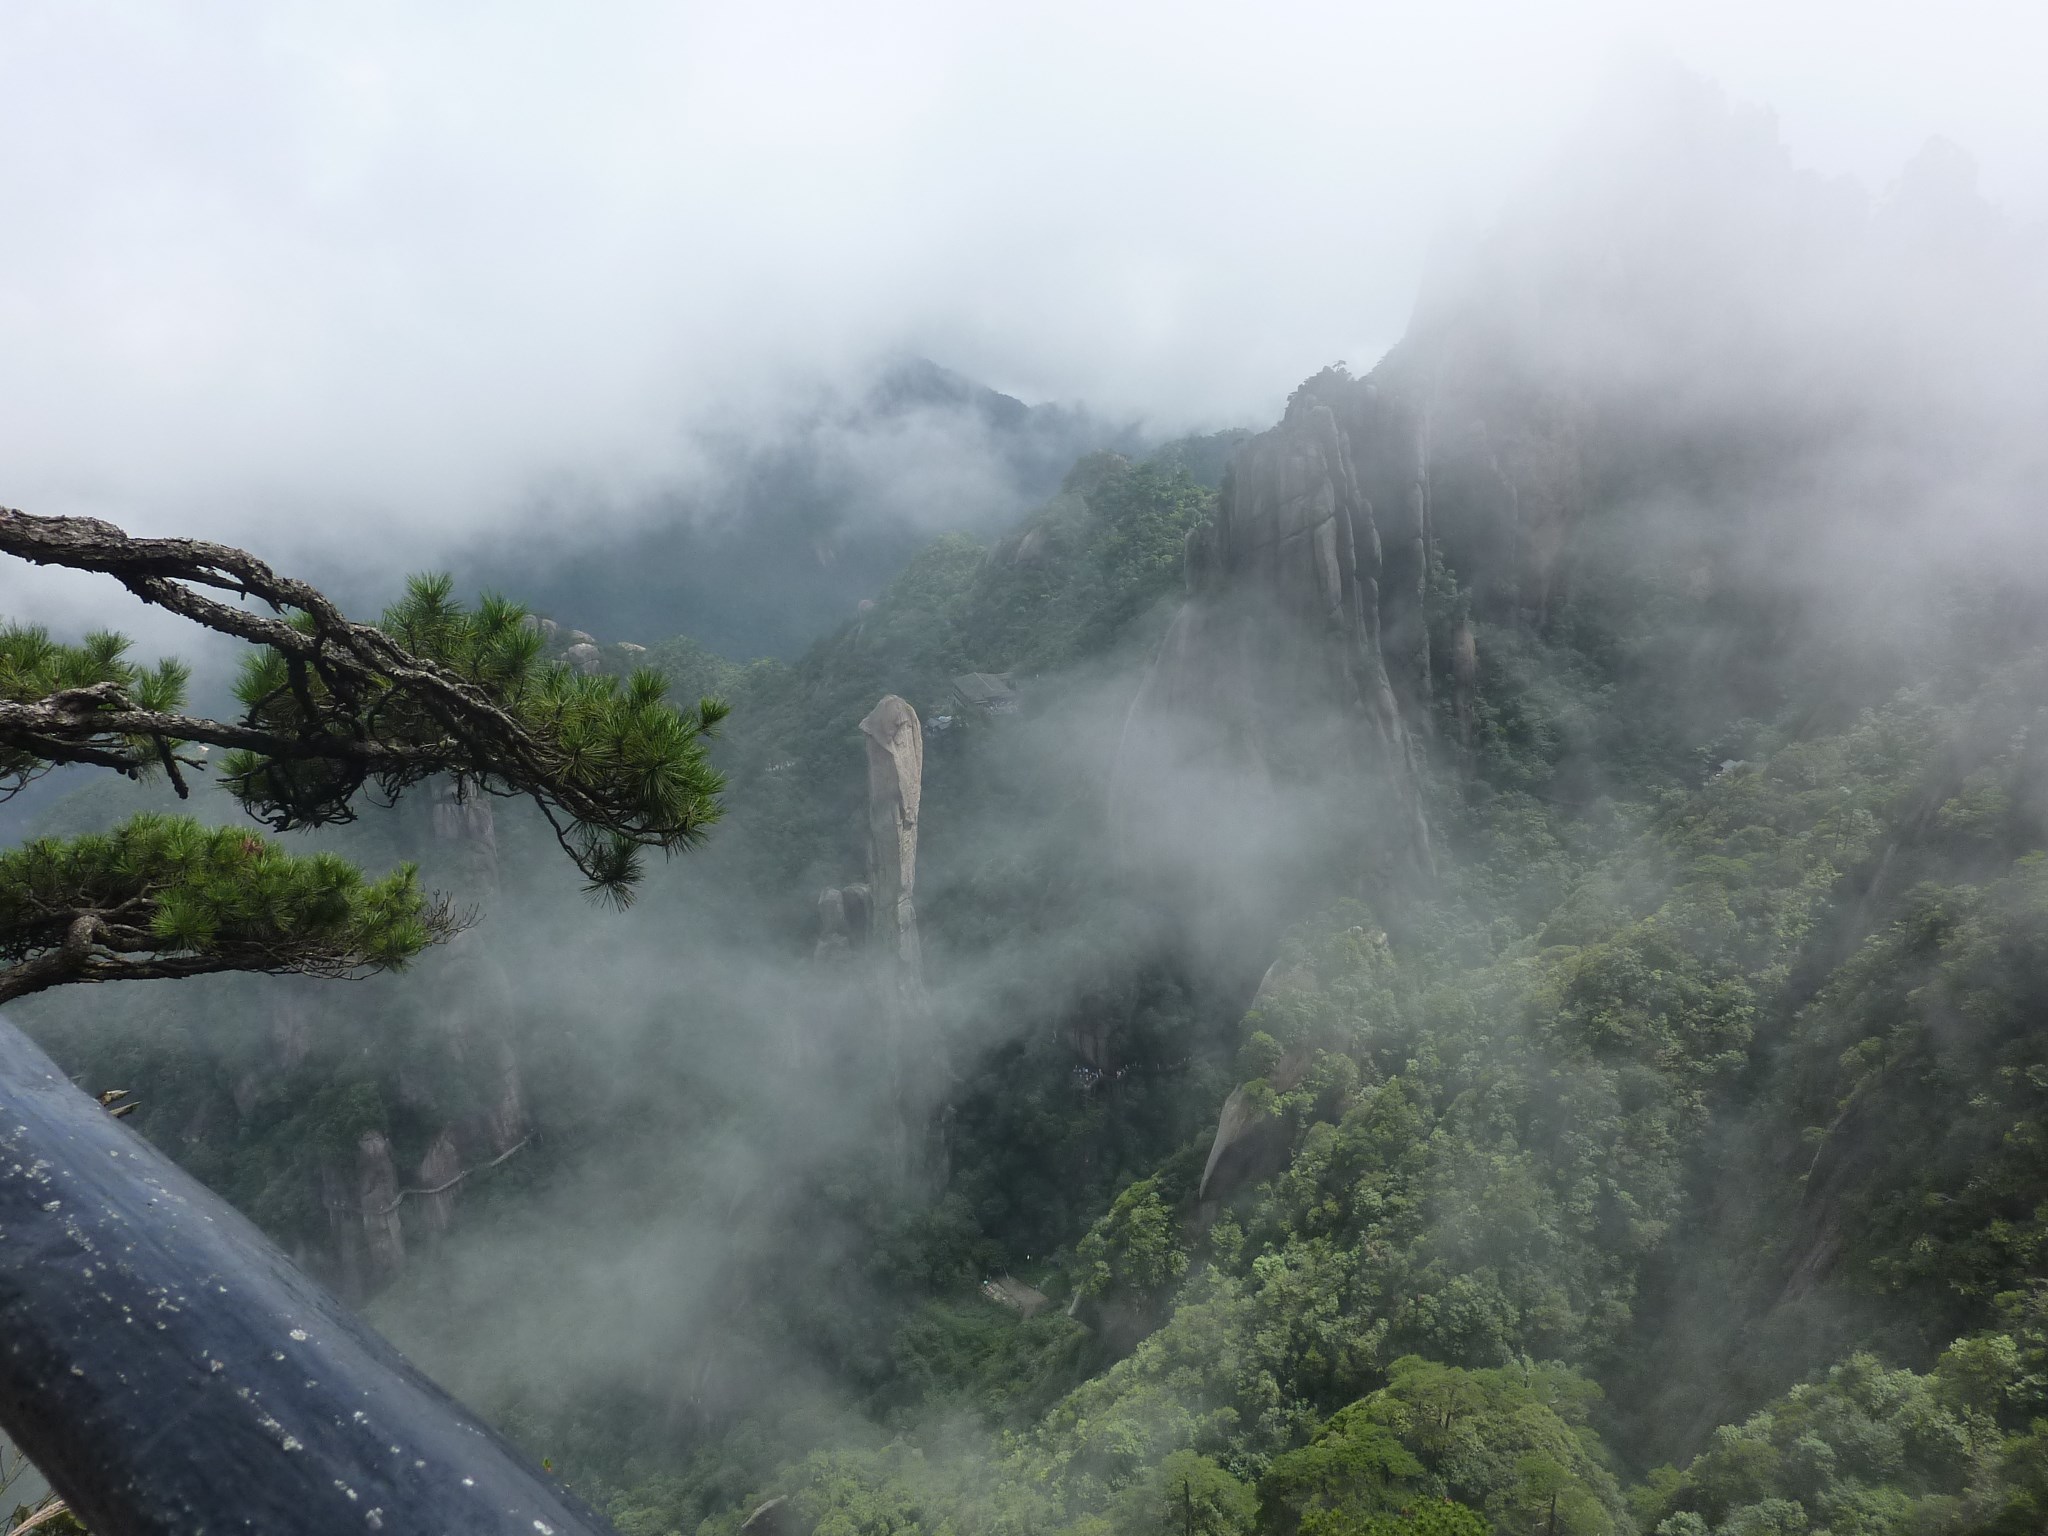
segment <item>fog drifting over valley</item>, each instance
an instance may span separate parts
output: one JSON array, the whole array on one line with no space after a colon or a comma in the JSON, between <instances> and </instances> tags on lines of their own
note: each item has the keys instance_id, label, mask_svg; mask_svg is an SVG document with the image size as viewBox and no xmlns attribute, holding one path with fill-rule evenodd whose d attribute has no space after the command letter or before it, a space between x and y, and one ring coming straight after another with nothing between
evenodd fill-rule
<instances>
[{"instance_id":1,"label":"fog drifting over valley","mask_svg":"<svg viewBox=\"0 0 2048 1536\"><path fill-rule=\"evenodd\" d=\"M727 819L621 913L589 905L536 817L423 788L321 842L377 871L409 858L483 921L403 978L75 988L20 1011L86 1060L158 1063L141 1131L182 1154L481 1411L591 1480L651 1477L645 1448L721 1470L675 1505L734 1522L790 1456L909 1429L982 1447L934 1339L996 1337L997 1277L1043 1286L1038 1387L1100 1381L1161 1320L1087 1275L1128 1194L1173 1185L1208 1234L1230 1195L1209 1189L1239 1093L1327 1067L1331 1105L1379 1074L1527 1070L1530 1127L1642 1124L1641 1216L1582 1241L1594 1264L1500 1336L1590 1358L1641 1283L1646 1334L1692 1296L1652 1264L1749 1240L1687 1217L1694 1088L1664 1059L1574 1055L1569 988L1705 957L1672 1061L1764 1082L1834 938L1805 930L1839 876L1879 911L1895 848L1947 820L2001 855L2030 800L1958 748L1909 816L1873 719L1929 720L1984 687L1980 736L2048 764L2041 728L1975 672L2038 644L2048 401L2048 21L2036 8L1566 4L973 10L961 7L77 7L1 18L0 505L235 541L372 612L408 570L444 564L552 614L548 655L618 676L643 663L738 702L718 748ZM231 650L75 579L0 568L0 614L64 628L109 621L199 661L206 696ZM1483 1159L1444 1167L1425 1219L1461 1286L1523 1197ZM1723 1348L1711 1318L1610 1382L1643 1458L1693 1433L1653 1377ZM912 789L861 735L877 698L922 716ZM109 780L50 813L68 835L169 795ZM1788 1289L1778 1309L1821 1361L1850 1325ZM911 827L916 917L877 920ZM1689 865L1658 839L1718 817L1734 828ZM1226 443L1167 440L1230 427L1263 432L1218 491ZM1731 1147L1771 1120L1753 1101L1714 1125ZM1174 1407L1222 1413L1224 1395L1175 1382Z\"/></svg>"}]
</instances>

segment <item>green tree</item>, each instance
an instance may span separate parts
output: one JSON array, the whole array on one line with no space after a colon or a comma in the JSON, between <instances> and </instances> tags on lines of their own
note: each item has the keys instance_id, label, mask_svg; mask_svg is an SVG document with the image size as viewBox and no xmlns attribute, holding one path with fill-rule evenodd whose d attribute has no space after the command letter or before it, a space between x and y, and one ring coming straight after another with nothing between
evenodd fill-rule
<instances>
[{"instance_id":1,"label":"green tree","mask_svg":"<svg viewBox=\"0 0 2048 1536\"><path fill-rule=\"evenodd\" d=\"M250 814L277 832L348 821L365 793L390 801L427 780L452 776L460 792L525 798L538 807L592 891L625 902L641 875L644 850L672 853L695 843L719 813L720 780L703 745L726 712L713 698L681 711L664 701L665 682L651 669L624 679L580 676L541 657L541 636L515 604L490 596L471 609L453 601L447 577L417 577L375 626L349 621L326 596L236 548L187 540L136 539L99 520L36 517L0 508L0 550L38 564L108 574L142 600L254 645L236 687L243 717L229 722L184 712L189 670L174 660L138 666L121 636L99 631L70 646L19 623L0 631L0 798L63 763L100 766L134 777L164 773L182 798L221 747L220 779ZM374 881L332 854L296 855L252 831L207 828L191 818L142 815L97 836L34 842L0 859L0 1003L58 984L244 971L338 975L395 967L459 930L464 919L420 888L410 865Z\"/></svg>"},{"instance_id":2,"label":"green tree","mask_svg":"<svg viewBox=\"0 0 2048 1536\"><path fill-rule=\"evenodd\" d=\"M1152 1298L1179 1280L1187 1268L1189 1258L1178 1242L1177 1223L1161 1196L1156 1178L1135 1183L1118 1196L1107 1215L1076 1245L1083 1292L1095 1296L1119 1287Z\"/></svg>"},{"instance_id":3,"label":"green tree","mask_svg":"<svg viewBox=\"0 0 2048 1536\"><path fill-rule=\"evenodd\" d=\"M1163 1458L1147 1477L1133 1484L1119 1500L1111 1522L1116 1530L1139 1536L1242 1536L1252 1528L1258 1502L1253 1490L1213 1459L1185 1449Z\"/></svg>"},{"instance_id":4,"label":"green tree","mask_svg":"<svg viewBox=\"0 0 2048 1536\"><path fill-rule=\"evenodd\" d=\"M2048 1422L2031 1416L2035 1408L2024 1345L2009 1334L1984 1334L1957 1341L1928 1375L1886 1368L1870 1355L1859 1355L1798 1386L1739 1425L1724 1425L1685 1469L1659 1469L1636 1498L1644 1527L1665 1536L1817 1530L1998 1536L2038 1531L2048 1504Z\"/></svg>"},{"instance_id":5,"label":"green tree","mask_svg":"<svg viewBox=\"0 0 2048 1536\"><path fill-rule=\"evenodd\" d=\"M1421 1493L1426 1468L1386 1425L1372 1421L1363 1402L1339 1411L1310 1444L1276 1458L1259 1485L1266 1528L1275 1531L1327 1531L1333 1515L1367 1516L1398 1509Z\"/></svg>"},{"instance_id":6,"label":"green tree","mask_svg":"<svg viewBox=\"0 0 2048 1536\"><path fill-rule=\"evenodd\" d=\"M1344 1421L1346 1434L1361 1441L1375 1428L1410 1453L1420 1472L1405 1474L1429 1494L1477 1507L1502 1531L1524 1536L1602 1536L1627 1527L1621 1497L1587 1419L1598 1390L1570 1369L1554 1365L1528 1365L1469 1371L1410 1356L1392 1363L1388 1385L1332 1419L1330 1428Z\"/></svg>"}]
</instances>

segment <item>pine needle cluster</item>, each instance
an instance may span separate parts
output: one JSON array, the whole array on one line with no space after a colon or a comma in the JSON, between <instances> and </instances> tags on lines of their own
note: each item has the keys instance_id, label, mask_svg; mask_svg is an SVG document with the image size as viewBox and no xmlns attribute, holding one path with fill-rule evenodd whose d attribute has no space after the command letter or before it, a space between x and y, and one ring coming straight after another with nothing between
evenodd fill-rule
<instances>
[{"instance_id":1,"label":"pine needle cluster","mask_svg":"<svg viewBox=\"0 0 2048 1536\"><path fill-rule=\"evenodd\" d=\"M109 574L141 599L252 645L235 688L242 717L225 722L186 712L189 669L174 660L138 665L124 637L100 630L71 645L21 623L0 628L0 800L62 763L100 765L137 778L163 772L183 798L190 774L217 765L221 781L255 819L278 833L350 821L365 798L388 803L428 780L453 779L459 793L525 798L539 808L593 893L624 905L643 874L646 850L672 854L695 844L718 817L724 781L707 759L707 742L727 712L714 698L680 710L667 701L662 674L646 668L626 678L584 675L545 656L541 632L520 606L495 595L465 607L446 576L417 576L374 626L348 620L325 595L234 548L185 540L140 540L95 519L38 518L0 508L0 550L33 562ZM422 890L411 865L375 881L335 854L294 855L254 831L209 828L190 818L146 815L89 838L38 841L0 856L0 1003L59 983L244 971L338 976L398 966L464 926L445 900Z\"/></svg>"},{"instance_id":2,"label":"pine needle cluster","mask_svg":"<svg viewBox=\"0 0 2048 1536\"><path fill-rule=\"evenodd\" d=\"M244 828L210 828L188 817L146 813L102 833L67 839L40 838L0 856L0 1003L54 983L187 976L229 970L340 976L364 969L396 968L461 927L446 901L424 892L410 863L373 882L347 860L330 852L297 855Z\"/></svg>"},{"instance_id":3,"label":"pine needle cluster","mask_svg":"<svg viewBox=\"0 0 2048 1536\"><path fill-rule=\"evenodd\" d=\"M412 657L463 683L491 707L482 721L452 722L444 699L399 677L350 678L346 693L317 668L295 669L290 654L268 647L247 658L236 690L248 723L283 742L334 741L325 756L238 749L223 762L224 781L255 816L279 831L348 820L366 782L386 799L439 772L454 773L467 791L534 798L596 893L625 904L642 874L645 848L671 853L696 844L716 817L724 779L710 766L703 744L728 713L722 702L707 698L684 710L668 703L663 675L647 667L626 678L582 674L544 657L541 634L519 605L491 594L471 609L454 600L449 576L412 577L403 600L387 609L376 627ZM351 751L350 735L367 731L385 753L372 767Z\"/></svg>"},{"instance_id":4,"label":"pine needle cluster","mask_svg":"<svg viewBox=\"0 0 2048 1536\"><path fill-rule=\"evenodd\" d=\"M127 658L133 643L119 634L102 630L89 632L77 646L57 642L43 627L10 622L0 628L0 700L21 705L38 705L54 696L116 691L150 712L173 712L183 707L190 675L188 666L175 659L162 659L151 667L138 666ZM0 739L0 799L8 798L54 766L49 759ZM155 744L137 735L124 743L137 760L156 761Z\"/></svg>"}]
</instances>

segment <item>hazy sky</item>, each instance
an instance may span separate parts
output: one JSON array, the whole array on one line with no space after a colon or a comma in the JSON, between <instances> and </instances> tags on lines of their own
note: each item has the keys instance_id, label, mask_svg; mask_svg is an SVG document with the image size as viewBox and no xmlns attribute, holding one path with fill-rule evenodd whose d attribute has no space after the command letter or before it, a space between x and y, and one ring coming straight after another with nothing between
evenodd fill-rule
<instances>
[{"instance_id":1,"label":"hazy sky","mask_svg":"<svg viewBox=\"0 0 2048 1536\"><path fill-rule=\"evenodd\" d=\"M1480 220L1634 64L1671 59L1774 111L1798 160L1881 187L1932 133L1974 152L1993 199L2038 213L2048 181L2048 8L2035 3L1624 4L972 5L97 4L23 2L0 16L0 505L111 516L133 527L261 537L274 550L318 526L371 549L499 515L539 478L567 476L630 492L672 471L686 423L751 407L789 373L836 372L879 350L905 346L1032 399L1076 399L1172 425L1270 420L1290 385L1329 360L1368 364L1400 333L1431 236L1449 220Z\"/></svg>"}]
</instances>

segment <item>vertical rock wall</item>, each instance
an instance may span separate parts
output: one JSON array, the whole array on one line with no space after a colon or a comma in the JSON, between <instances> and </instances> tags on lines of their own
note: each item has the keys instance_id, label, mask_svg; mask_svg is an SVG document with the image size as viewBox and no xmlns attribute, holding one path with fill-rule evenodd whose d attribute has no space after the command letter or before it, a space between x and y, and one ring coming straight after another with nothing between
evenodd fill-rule
<instances>
[{"instance_id":1,"label":"vertical rock wall","mask_svg":"<svg viewBox=\"0 0 2048 1536\"><path fill-rule=\"evenodd\" d=\"M1280 423L1245 443L1225 479L1214 521L1188 538L1188 591L1127 716L1112 775L1112 819L1129 863L1183 866L1176 839L1227 840L1233 822L1274 827L1274 846L1313 861L1400 878L1434 872L1420 789L1422 759L1441 722L1460 756L1470 751L1480 683L1480 623L1527 629L1547 626L1566 590L1566 566L1586 498L1579 411L1566 391L1535 382L1510 341L1481 326L1420 328L1365 379L1326 369L1296 390ZM1263 850L1249 838L1224 863L1254 868Z\"/></svg>"},{"instance_id":2,"label":"vertical rock wall","mask_svg":"<svg viewBox=\"0 0 2048 1536\"><path fill-rule=\"evenodd\" d=\"M1354 456L1354 436L1385 441L1391 432L1355 433L1345 423L1359 411L1359 382L1331 373L1298 389L1280 425L1246 443L1225 481L1215 521L1189 540L1189 591L1128 714L1112 780L1113 814L1128 856L1137 861L1202 824L1334 814L1326 838L1338 843L1369 825L1409 863L1426 871L1431 861L1407 722L1383 646L1382 580L1391 564ZM1426 575L1427 500L1418 465L1411 461L1398 516L1402 602L1391 606L1405 633L1414 628ZM1414 687L1428 684L1426 634L1399 669Z\"/></svg>"},{"instance_id":3,"label":"vertical rock wall","mask_svg":"<svg viewBox=\"0 0 2048 1536\"><path fill-rule=\"evenodd\" d=\"M399 1214L398 1183L389 1141L382 1131L368 1130L358 1138L352 1158L326 1161L321 1168L322 1200L327 1212L338 1289L351 1300L369 1296L395 1278L405 1261L405 1242Z\"/></svg>"}]
</instances>

